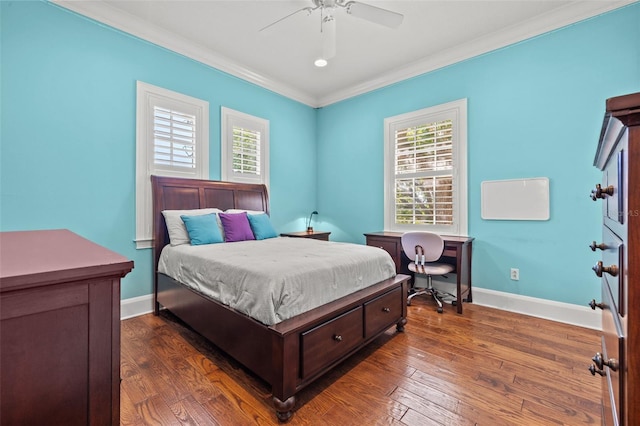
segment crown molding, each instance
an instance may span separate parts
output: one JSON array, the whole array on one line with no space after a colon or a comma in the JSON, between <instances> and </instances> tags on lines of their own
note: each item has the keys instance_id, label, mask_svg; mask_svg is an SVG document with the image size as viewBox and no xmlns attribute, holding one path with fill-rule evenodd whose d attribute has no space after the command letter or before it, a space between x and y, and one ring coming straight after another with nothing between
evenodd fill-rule
<instances>
[{"instance_id":1,"label":"crown molding","mask_svg":"<svg viewBox=\"0 0 640 426\"><path fill-rule=\"evenodd\" d=\"M342 89L319 98L293 88L282 82L241 65L202 46L120 10L102 1L85 1L49 0L54 4L74 12L190 58L291 99L315 108L327 106L377 89L469 59L578 22L637 2L639 0L591 1L578 0L535 18L444 51L356 85Z\"/></svg>"},{"instance_id":2,"label":"crown molding","mask_svg":"<svg viewBox=\"0 0 640 426\"><path fill-rule=\"evenodd\" d=\"M103 1L83 1L49 0L54 4L129 34L177 53L264 88L291 99L313 107L318 106L316 98L251 69L247 68L192 41L168 31L114 7Z\"/></svg>"},{"instance_id":3,"label":"crown molding","mask_svg":"<svg viewBox=\"0 0 640 426\"><path fill-rule=\"evenodd\" d=\"M560 8L524 22L490 34L465 44L438 53L428 58L419 60L401 68L351 87L340 90L318 99L318 107L326 106L366 93L454 64L528 39L631 4L639 0L621 0L612 2L606 1L574 1Z\"/></svg>"}]
</instances>

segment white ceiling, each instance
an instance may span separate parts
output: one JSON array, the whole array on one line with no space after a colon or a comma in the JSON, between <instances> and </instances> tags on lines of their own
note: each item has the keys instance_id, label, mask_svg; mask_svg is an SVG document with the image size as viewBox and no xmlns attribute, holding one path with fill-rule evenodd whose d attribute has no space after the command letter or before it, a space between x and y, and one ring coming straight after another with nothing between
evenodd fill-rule
<instances>
[{"instance_id":1,"label":"white ceiling","mask_svg":"<svg viewBox=\"0 0 640 426\"><path fill-rule=\"evenodd\" d=\"M465 1L405 0L386 1L366 0L361 1L403 14L405 19L398 29L391 29L349 15L342 9L336 14L337 36L337 53L326 68L316 68L313 64L320 50L320 18L317 11L310 16L300 13L261 33L259 29L299 9L313 5L312 0L212 0L116 1L112 0L76 1L52 0L57 4L127 32L314 107L322 106L402 80L578 21L632 3L633 0L607 1L508 0L498 1L472 0Z\"/></svg>"}]
</instances>

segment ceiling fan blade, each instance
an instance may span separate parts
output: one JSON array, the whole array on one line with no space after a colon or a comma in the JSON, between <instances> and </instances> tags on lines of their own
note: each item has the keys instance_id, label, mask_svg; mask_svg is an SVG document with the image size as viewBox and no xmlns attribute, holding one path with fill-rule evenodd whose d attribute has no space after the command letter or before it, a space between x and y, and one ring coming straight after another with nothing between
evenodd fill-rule
<instances>
[{"instance_id":1,"label":"ceiling fan blade","mask_svg":"<svg viewBox=\"0 0 640 426\"><path fill-rule=\"evenodd\" d=\"M279 23L301 12L306 11L308 16L310 14L319 7L310 8L312 7L306 7L301 9L300 9L293 12L260 29L258 32L263 32L269 29Z\"/></svg>"},{"instance_id":2,"label":"ceiling fan blade","mask_svg":"<svg viewBox=\"0 0 640 426\"><path fill-rule=\"evenodd\" d=\"M369 5L364 3L360 3L355 1L351 1L346 4L347 12L353 16L391 28L397 28L402 22L404 17L402 14L374 6Z\"/></svg>"}]
</instances>

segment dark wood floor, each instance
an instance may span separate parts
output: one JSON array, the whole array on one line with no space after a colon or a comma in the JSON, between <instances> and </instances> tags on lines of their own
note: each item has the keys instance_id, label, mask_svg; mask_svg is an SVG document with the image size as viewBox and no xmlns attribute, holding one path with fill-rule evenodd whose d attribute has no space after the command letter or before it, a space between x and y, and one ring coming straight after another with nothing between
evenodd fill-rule
<instances>
[{"instance_id":1,"label":"dark wood floor","mask_svg":"<svg viewBox=\"0 0 640 426\"><path fill-rule=\"evenodd\" d=\"M469 304L465 306L463 315L456 314L451 306L445 306L445 314L439 315L427 299L418 297L409 308L408 323L404 333L395 333L395 327L319 381L299 394L297 409L290 425L510 425L601 424L601 381L586 370L599 345L599 336L595 331ZM126 425L230 425L277 424L268 388L265 384L166 312L157 318L150 314L122 321L122 361L121 424Z\"/></svg>"}]
</instances>

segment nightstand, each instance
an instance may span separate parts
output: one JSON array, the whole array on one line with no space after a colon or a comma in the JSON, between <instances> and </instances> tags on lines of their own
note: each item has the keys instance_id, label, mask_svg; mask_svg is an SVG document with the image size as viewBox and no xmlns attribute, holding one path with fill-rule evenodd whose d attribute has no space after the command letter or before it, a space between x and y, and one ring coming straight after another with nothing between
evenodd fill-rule
<instances>
[{"instance_id":1,"label":"nightstand","mask_svg":"<svg viewBox=\"0 0 640 426\"><path fill-rule=\"evenodd\" d=\"M331 232L317 231L308 232L306 231L299 232L295 232L283 233L279 235L286 237L303 238L308 238L327 241L329 240L329 236Z\"/></svg>"}]
</instances>

